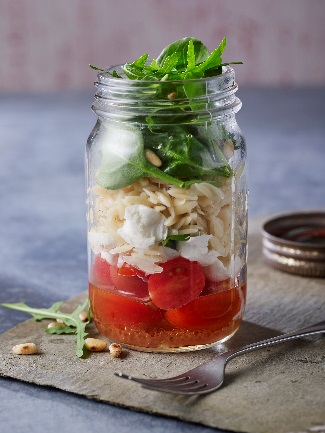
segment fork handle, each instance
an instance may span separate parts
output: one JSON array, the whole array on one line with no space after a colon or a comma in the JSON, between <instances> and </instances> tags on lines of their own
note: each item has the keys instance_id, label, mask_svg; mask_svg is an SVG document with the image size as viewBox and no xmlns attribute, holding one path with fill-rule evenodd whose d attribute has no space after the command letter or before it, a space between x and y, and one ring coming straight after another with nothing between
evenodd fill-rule
<instances>
[{"instance_id":1,"label":"fork handle","mask_svg":"<svg viewBox=\"0 0 325 433\"><path fill-rule=\"evenodd\" d=\"M318 323L305 328L304 328L264 340L244 346L238 349L230 350L226 352L227 356L227 361L240 355L248 352L263 348L269 346L299 338L303 336L312 335L320 333L325 333L325 321L323 321Z\"/></svg>"}]
</instances>

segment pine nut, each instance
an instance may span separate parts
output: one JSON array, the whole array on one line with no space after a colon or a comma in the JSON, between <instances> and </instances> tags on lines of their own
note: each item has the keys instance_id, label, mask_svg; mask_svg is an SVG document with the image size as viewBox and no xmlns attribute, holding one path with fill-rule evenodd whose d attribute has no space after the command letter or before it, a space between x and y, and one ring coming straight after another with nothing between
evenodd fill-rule
<instances>
[{"instance_id":1,"label":"pine nut","mask_svg":"<svg viewBox=\"0 0 325 433\"><path fill-rule=\"evenodd\" d=\"M225 157L229 159L233 156L234 152L234 145L232 140L231 139L227 139L224 144L224 153Z\"/></svg>"},{"instance_id":2,"label":"pine nut","mask_svg":"<svg viewBox=\"0 0 325 433\"><path fill-rule=\"evenodd\" d=\"M109 345L109 350L111 355L115 358L120 357L120 356L122 352L122 346L120 344L116 343L113 343Z\"/></svg>"},{"instance_id":3,"label":"pine nut","mask_svg":"<svg viewBox=\"0 0 325 433\"><path fill-rule=\"evenodd\" d=\"M97 352L105 350L107 346L107 343L103 340L92 338L87 338L85 341L85 345L88 350L95 352Z\"/></svg>"},{"instance_id":4,"label":"pine nut","mask_svg":"<svg viewBox=\"0 0 325 433\"><path fill-rule=\"evenodd\" d=\"M176 92L171 92L171 93L167 95L168 100L169 99L173 99L176 98L177 94Z\"/></svg>"},{"instance_id":5,"label":"pine nut","mask_svg":"<svg viewBox=\"0 0 325 433\"><path fill-rule=\"evenodd\" d=\"M87 322L88 320L88 314L84 311L82 311L79 315L79 319L83 322Z\"/></svg>"},{"instance_id":6,"label":"pine nut","mask_svg":"<svg viewBox=\"0 0 325 433\"><path fill-rule=\"evenodd\" d=\"M35 343L24 343L22 344L15 345L12 349L12 352L17 355L29 355L38 353L38 349Z\"/></svg>"},{"instance_id":7,"label":"pine nut","mask_svg":"<svg viewBox=\"0 0 325 433\"><path fill-rule=\"evenodd\" d=\"M52 328L56 326L63 327L67 326L63 323L61 322L52 322L48 324L48 328Z\"/></svg>"},{"instance_id":8,"label":"pine nut","mask_svg":"<svg viewBox=\"0 0 325 433\"><path fill-rule=\"evenodd\" d=\"M160 167L162 164L162 162L160 158L150 149L146 149L145 151L145 155L148 161L152 164L157 167Z\"/></svg>"}]
</instances>

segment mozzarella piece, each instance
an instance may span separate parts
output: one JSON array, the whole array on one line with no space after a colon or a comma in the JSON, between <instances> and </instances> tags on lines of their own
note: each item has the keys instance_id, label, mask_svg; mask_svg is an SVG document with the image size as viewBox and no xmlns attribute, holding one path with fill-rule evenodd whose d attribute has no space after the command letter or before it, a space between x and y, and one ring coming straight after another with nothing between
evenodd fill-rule
<instances>
[{"instance_id":1,"label":"mozzarella piece","mask_svg":"<svg viewBox=\"0 0 325 433\"><path fill-rule=\"evenodd\" d=\"M203 266L203 271L206 277L209 281L217 282L218 281L222 281L230 277L228 270L218 258L213 262L213 263L208 266Z\"/></svg>"},{"instance_id":2,"label":"mozzarella piece","mask_svg":"<svg viewBox=\"0 0 325 433\"><path fill-rule=\"evenodd\" d=\"M148 248L161 241L167 237L167 228L164 224L166 219L163 215L148 207L148 206L135 204L127 207L126 206L124 218L125 220L123 226L117 232L127 243L136 248Z\"/></svg>"},{"instance_id":3,"label":"mozzarella piece","mask_svg":"<svg viewBox=\"0 0 325 433\"><path fill-rule=\"evenodd\" d=\"M88 236L89 243L91 248L94 253L94 254L98 254L104 250L102 249L110 249L115 246L115 242L113 238L108 234L106 233L93 231L89 231Z\"/></svg>"},{"instance_id":4,"label":"mozzarella piece","mask_svg":"<svg viewBox=\"0 0 325 433\"><path fill-rule=\"evenodd\" d=\"M159 246L161 247L154 247L155 254L153 254L153 249L146 249L134 248L131 254L122 256L119 257L117 265L119 268L123 263L127 263L141 270L147 274L160 273L164 269L159 265L171 259L178 257L179 253L175 250L167 247Z\"/></svg>"},{"instance_id":5,"label":"mozzarella piece","mask_svg":"<svg viewBox=\"0 0 325 433\"><path fill-rule=\"evenodd\" d=\"M202 266L206 266L210 265L217 260L218 254L216 251L208 251L208 245L209 239L213 236L209 235L202 235L193 237L186 241L177 241L177 249L179 252L180 256L192 261L198 261Z\"/></svg>"},{"instance_id":6,"label":"mozzarella piece","mask_svg":"<svg viewBox=\"0 0 325 433\"><path fill-rule=\"evenodd\" d=\"M114 255L106 251L102 251L101 254L101 258L105 260L110 264L114 266L117 264L117 259L116 255Z\"/></svg>"}]
</instances>

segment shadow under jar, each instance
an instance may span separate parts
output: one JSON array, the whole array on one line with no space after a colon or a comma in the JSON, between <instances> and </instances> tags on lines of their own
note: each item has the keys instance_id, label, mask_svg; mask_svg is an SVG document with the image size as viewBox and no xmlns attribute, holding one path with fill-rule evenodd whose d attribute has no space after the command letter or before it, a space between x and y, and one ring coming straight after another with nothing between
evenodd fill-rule
<instances>
[{"instance_id":1,"label":"shadow under jar","mask_svg":"<svg viewBox=\"0 0 325 433\"><path fill-rule=\"evenodd\" d=\"M247 193L245 160L246 156L245 141L234 117L242 102L234 95L237 89L233 68L223 66L223 73L216 77L179 81L145 81L116 78L105 72L98 73L97 90L92 108L99 118L88 139L86 164L87 178L89 269L89 293L92 316L100 333L133 349L165 352L195 350L225 341L233 335L239 327L245 308L246 288ZM121 69L117 68L118 74L123 75Z\"/></svg>"}]
</instances>

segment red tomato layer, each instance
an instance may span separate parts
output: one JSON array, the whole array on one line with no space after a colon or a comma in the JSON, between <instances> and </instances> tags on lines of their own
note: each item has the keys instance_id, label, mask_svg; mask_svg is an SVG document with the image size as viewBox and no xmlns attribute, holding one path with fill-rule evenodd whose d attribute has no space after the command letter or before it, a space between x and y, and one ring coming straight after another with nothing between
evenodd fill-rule
<instances>
[{"instance_id":1,"label":"red tomato layer","mask_svg":"<svg viewBox=\"0 0 325 433\"><path fill-rule=\"evenodd\" d=\"M164 310L174 309L186 304L199 296L205 285L205 277L200 264L195 261L190 261L182 257L178 257L161 264L163 271L149 276L148 284L149 292L152 302L158 307Z\"/></svg>"},{"instance_id":2,"label":"red tomato layer","mask_svg":"<svg viewBox=\"0 0 325 433\"><path fill-rule=\"evenodd\" d=\"M227 325L240 310L242 301L239 292L240 288L232 288L232 289L217 293L199 297L184 305L179 308L173 309L165 312L165 316L172 325L178 328L182 328L192 330L215 329L220 329Z\"/></svg>"},{"instance_id":3,"label":"red tomato layer","mask_svg":"<svg viewBox=\"0 0 325 433\"><path fill-rule=\"evenodd\" d=\"M124 275L119 273L120 269L115 266L111 266L110 272L110 276L113 283L117 290L122 293L140 299L145 299L143 298L149 299L148 283L140 277L135 274L132 276Z\"/></svg>"},{"instance_id":4,"label":"red tomato layer","mask_svg":"<svg viewBox=\"0 0 325 433\"><path fill-rule=\"evenodd\" d=\"M94 284L102 287L113 286L120 292L131 297L138 299L142 299L149 300L148 284L141 276L142 272L128 265L123 265L120 269L116 266L111 265L99 256L96 256L93 267L93 278Z\"/></svg>"},{"instance_id":5,"label":"red tomato layer","mask_svg":"<svg viewBox=\"0 0 325 433\"><path fill-rule=\"evenodd\" d=\"M99 255L97 255L94 260L93 269L93 278L92 278L95 285L102 286L110 286L113 284L110 275L110 267L111 267L109 263Z\"/></svg>"},{"instance_id":6,"label":"red tomato layer","mask_svg":"<svg viewBox=\"0 0 325 433\"><path fill-rule=\"evenodd\" d=\"M159 326L164 317L163 316L163 312L156 307L150 302L146 303L134 300L96 287L89 283L89 292L91 307L94 319L102 323L107 324L111 327L115 326L129 328L135 328L154 327Z\"/></svg>"},{"instance_id":7,"label":"red tomato layer","mask_svg":"<svg viewBox=\"0 0 325 433\"><path fill-rule=\"evenodd\" d=\"M205 287L201 293L201 296L218 293L221 292L231 289L231 286L233 283L230 278L224 280L215 282L206 279Z\"/></svg>"}]
</instances>

